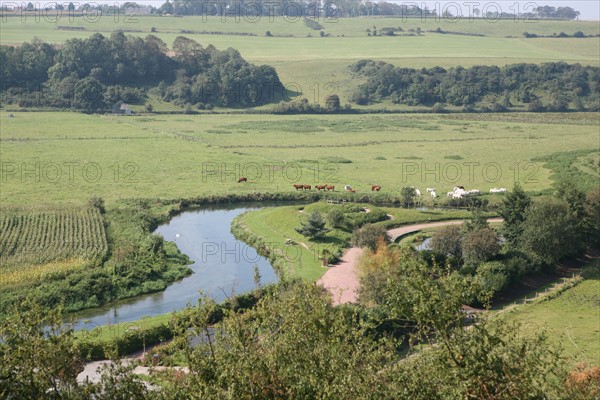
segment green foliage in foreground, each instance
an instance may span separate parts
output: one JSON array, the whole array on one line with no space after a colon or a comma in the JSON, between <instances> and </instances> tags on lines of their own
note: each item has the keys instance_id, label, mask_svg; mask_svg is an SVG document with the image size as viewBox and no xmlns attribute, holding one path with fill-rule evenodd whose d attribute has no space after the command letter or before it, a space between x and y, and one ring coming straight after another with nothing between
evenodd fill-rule
<instances>
[{"instance_id":1,"label":"green foliage in foreground","mask_svg":"<svg viewBox=\"0 0 600 400\"><path fill-rule=\"evenodd\" d=\"M282 283L244 312L226 311L221 322L215 325L212 318L216 305L208 300L186 311L187 317L174 321L178 335L172 345L182 351L190 372L184 373L169 369L154 374L153 390L147 391L130 368L114 366L104 369L101 383L75 386L74 379L79 369L71 331L59 332L48 340L43 339L43 326L57 326L61 322L57 313L48 313L34 304L12 311L9 321L0 325L0 334L4 340L0 344L0 387L4 398L121 399L125 394L128 399L316 399L441 399L585 399L582 390L588 390L593 381L576 388L565 386L568 370L559 355L559 349L551 345L543 332L535 331L523 336L520 325L483 320L469 327L462 325L462 314L456 306L463 295L450 289L465 288L463 282L443 274L437 281L416 260L403 262L406 280L401 286L409 292L397 290L386 291L391 306L388 312L412 320L411 343L432 343L428 347L399 352L403 343L389 337L372 335L373 325L356 306L332 307L328 296L314 283ZM192 348L189 344L193 337L198 343Z\"/></svg>"}]
</instances>

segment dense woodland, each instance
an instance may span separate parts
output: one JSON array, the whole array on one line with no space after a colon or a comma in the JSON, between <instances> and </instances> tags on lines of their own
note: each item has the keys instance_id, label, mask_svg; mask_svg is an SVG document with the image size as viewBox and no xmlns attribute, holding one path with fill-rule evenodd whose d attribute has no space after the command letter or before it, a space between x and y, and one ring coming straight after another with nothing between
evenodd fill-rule
<instances>
[{"instance_id":1,"label":"dense woodland","mask_svg":"<svg viewBox=\"0 0 600 400\"><path fill-rule=\"evenodd\" d=\"M274 93L280 93L283 87L274 69L268 65L256 66L245 61L238 51L230 48L221 52L211 45L205 47L190 39L183 37L176 37L171 52L165 43L156 36L150 35L143 39L115 32L109 38L97 33L86 39L69 39L60 49L38 40L17 47L0 46L0 79L5 100L18 102L22 106L40 106L76 109L91 112L108 110L120 103L143 103L148 89L165 100L179 105L214 106L255 106L273 101Z\"/></svg>"},{"instance_id":2,"label":"dense woodland","mask_svg":"<svg viewBox=\"0 0 600 400\"><path fill-rule=\"evenodd\" d=\"M397 67L387 63L370 60L361 60L351 66L352 73L367 80L355 90L351 100L359 105L384 100L390 100L396 103L410 106L444 104L455 106L463 106L466 112L475 108L482 111L495 112L510 110L515 104L525 104L528 111L564 111L571 109L596 111L600 109L599 97L600 89L600 68L560 62L541 64L516 64L503 67L493 66L475 66L468 68L459 67L447 69L440 67L418 69Z\"/></svg>"}]
</instances>

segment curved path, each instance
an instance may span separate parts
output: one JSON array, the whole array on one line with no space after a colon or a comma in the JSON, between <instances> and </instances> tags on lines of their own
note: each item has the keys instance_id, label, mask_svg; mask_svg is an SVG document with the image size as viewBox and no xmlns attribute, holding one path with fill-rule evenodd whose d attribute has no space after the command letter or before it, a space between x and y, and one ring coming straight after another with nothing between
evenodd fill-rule
<instances>
[{"instance_id":1,"label":"curved path","mask_svg":"<svg viewBox=\"0 0 600 400\"><path fill-rule=\"evenodd\" d=\"M344 254L339 263L329 269L317 282L331 293L333 304L336 305L348 303L355 303L358 297L359 279L357 267L358 262L364 250L356 247L352 247ZM387 233L393 243L399 237L407 234L429 228L463 224L465 220L451 220L449 221L443 221L410 225L400 227L388 230ZM502 218L494 218L486 220L490 223L502 222Z\"/></svg>"}]
</instances>

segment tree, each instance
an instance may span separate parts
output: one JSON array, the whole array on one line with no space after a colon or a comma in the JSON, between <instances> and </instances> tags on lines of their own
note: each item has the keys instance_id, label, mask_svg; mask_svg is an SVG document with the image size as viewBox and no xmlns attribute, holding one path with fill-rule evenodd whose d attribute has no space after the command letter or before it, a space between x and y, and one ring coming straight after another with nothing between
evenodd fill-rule
<instances>
[{"instance_id":1,"label":"tree","mask_svg":"<svg viewBox=\"0 0 600 400\"><path fill-rule=\"evenodd\" d=\"M464 228L465 232L469 232L489 227L487 220L483 212L480 208L473 208L471 211L471 218L465 221Z\"/></svg>"},{"instance_id":2,"label":"tree","mask_svg":"<svg viewBox=\"0 0 600 400\"><path fill-rule=\"evenodd\" d=\"M167 0L165 3L160 6L159 11L162 14L173 14L173 5Z\"/></svg>"},{"instance_id":3,"label":"tree","mask_svg":"<svg viewBox=\"0 0 600 400\"><path fill-rule=\"evenodd\" d=\"M416 189L413 187L403 187L400 194L402 202L406 205L410 205L414 203L414 199L416 198L417 192L416 194Z\"/></svg>"},{"instance_id":4,"label":"tree","mask_svg":"<svg viewBox=\"0 0 600 400\"><path fill-rule=\"evenodd\" d=\"M545 199L535 203L526 211L519 240L519 245L522 250L531 256L533 260L538 261L547 265L552 265L565 256L577 252L581 246L577 233L577 222L569 211L567 203L557 199Z\"/></svg>"},{"instance_id":5,"label":"tree","mask_svg":"<svg viewBox=\"0 0 600 400\"><path fill-rule=\"evenodd\" d=\"M589 238L588 242L591 244L600 245L600 185L594 189L586 194L586 201L584 206L586 213L586 217L589 222L588 224L589 228Z\"/></svg>"},{"instance_id":6,"label":"tree","mask_svg":"<svg viewBox=\"0 0 600 400\"><path fill-rule=\"evenodd\" d=\"M328 95L325 100L325 107L328 111L333 112L339 111L340 109L340 99L338 95L332 94L333 95Z\"/></svg>"},{"instance_id":7,"label":"tree","mask_svg":"<svg viewBox=\"0 0 600 400\"><path fill-rule=\"evenodd\" d=\"M0 323L0 382L0 398L7 399L41 399L58 397L59 393L66 392L77 387L76 377L82 368L83 364L75 350L73 332L63 324L60 308L45 310L29 297L9 311L5 320Z\"/></svg>"},{"instance_id":8,"label":"tree","mask_svg":"<svg viewBox=\"0 0 600 400\"><path fill-rule=\"evenodd\" d=\"M518 183L515 183L512 189L503 200L499 213L504 220L502 233L509 246L516 249L523 230L522 224L525 218L526 211L531 204L531 200Z\"/></svg>"},{"instance_id":9,"label":"tree","mask_svg":"<svg viewBox=\"0 0 600 400\"><path fill-rule=\"evenodd\" d=\"M499 237L496 231L489 227L483 227L466 233L462 243L462 254L466 264L472 266L476 266L481 263L489 260L496 256L500 249Z\"/></svg>"},{"instance_id":10,"label":"tree","mask_svg":"<svg viewBox=\"0 0 600 400\"><path fill-rule=\"evenodd\" d=\"M208 335L211 306L207 301L189 313L194 322L192 326L183 323L178 326L184 354L190 370L190 374L166 375L164 392L169 398L218 399L338 399L348 398L348 391L353 399L382 398L386 385L377 385L381 377L375 372L395 358L393 349L383 340L372 339L366 324L352 323L360 318L357 312L331 307L330 299L317 285L307 282L299 282L292 285L280 285L254 307L243 313L227 313L213 335ZM207 338L191 349L185 342L199 336Z\"/></svg>"},{"instance_id":11,"label":"tree","mask_svg":"<svg viewBox=\"0 0 600 400\"><path fill-rule=\"evenodd\" d=\"M74 90L74 107L85 111L86 112L91 113L96 111L105 107L104 100L104 90L99 81L90 77L88 77L76 83Z\"/></svg>"},{"instance_id":12,"label":"tree","mask_svg":"<svg viewBox=\"0 0 600 400\"><path fill-rule=\"evenodd\" d=\"M387 232L384 226L380 225L372 224L367 224L362 227L355 230L352 235L351 242L353 246L361 247L363 248L365 247L373 251L375 250L379 242L382 240L386 243L390 242Z\"/></svg>"},{"instance_id":13,"label":"tree","mask_svg":"<svg viewBox=\"0 0 600 400\"><path fill-rule=\"evenodd\" d=\"M342 228L344 225L345 218L344 217L344 211L339 207L333 207L328 213L326 217L328 222L332 228Z\"/></svg>"},{"instance_id":14,"label":"tree","mask_svg":"<svg viewBox=\"0 0 600 400\"><path fill-rule=\"evenodd\" d=\"M460 227L456 225L450 225L439 229L431 237L430 247L432 251L441 255L454 257L460 260L462 257L462 232Z\"/></svg>"},{"instance_id":15,"label":"tree","mask_svg":"<svg viewBox=\"0 0 600 400\"><path fill-rule=\"evenodd\" d=\"M586 215L585 207L586 195L584 192L578 189L572 180L562 180L558 185L556 196L558 198L565 201L568 205L569 211L575 219L582 223L584 222Z\"/></svg>"},{"instance_id":16,"label":"tree","mask_svg":"<svg viewBox=\"0 0 600 400\"><path fill-rule=\"evenodd\" d=\"M510 276L505 265L501 262L497 261L487 262L478 265L477 270L476 281L482 291L487 292L487 296L492 296L496 293L504 289L510 281Z\"/></svg>"},{"instance_id":17,"label":"tree","mask_svg":"<svg viewBox=\"0 0 600 400\"><path fill-rule=\"evenodd\" d=\"M301 223L301 227L294 229L299 233L306 237L313 238L324 236L331 229L325 228L325 222L321 214L316 211L312 211L308 216L306 221Z\"/></svg>"}]
</instances>

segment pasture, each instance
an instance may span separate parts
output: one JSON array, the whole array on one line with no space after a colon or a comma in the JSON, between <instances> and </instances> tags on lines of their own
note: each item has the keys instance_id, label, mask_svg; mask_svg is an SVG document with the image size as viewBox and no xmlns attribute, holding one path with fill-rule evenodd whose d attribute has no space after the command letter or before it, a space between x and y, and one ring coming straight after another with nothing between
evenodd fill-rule
<instances>
[{"instance_id":1,"label":"pasture","mask_svg":"<svg viewBox=\"0 0 600 400\"><path fill-rule=\"evenodd\" d=\"M204 195L249 192L294 192L293 183L337 185L338 192L348 183L360 193L370 192L370 184L382 185L382 193L399 193L403 186L434 187L442 198L453 186L460 185L486 192L495 187L511 187L517 180L529 191L541 191L552 186L554 171L546 167L547 162L532 159L572 151L582 151L581 156L557 166L597 179L598 169L590 155L598 144L598 114L474 114L452 115L411 114L377 115L313 115L291 116L258 115L142 115L127 117L56 112L15 112L11 118L4 110L0 115L0 156L2 160L0 201L7 206L66 203L81 204L93 196L103 197L109 203L122 198L187 198ZM572 169L569 163L585 165L580 169ZM247 183L236 183L241 176L249 178Z\"/></svg>"},{"instance_id":2,"label":"pasture","mask_svg":"<svg viewBox=\"0 0 600 400\"><path fill-rule=\"evenodd\" d=\"M262 18L256 21L225 19L214 17L138 17L134 19L115 18L106 15L96 19L77 17L70 19L65 16L56 22L41 18L8 16L0 21L0 44L17 44L37 37L48 42L59 44L72 37L87 37L96 32L109 35L116 30L124 30L129 34L144 37L152 32L170 46L176 37L182 35L192 38L205 46L211 44L220 49L231 47L238 50L245 59L256 64L268 64L275 67L283 83L289 90L299 93L310 101L323 103L328 94L337 93L344 104L357 82L348 69L349 65L361 59L381 60L400 66L417 68L443 66L503 65L517 63L536 63L560 61L593 65L599 65L600 53L599 38L547 38L525 39L522 32L550 35L561 32L572 34L578 30L592 36L600 33L598 23L581 21L524 21L504 20L492 22L481 19L467 20L380 18L345 18L319 21L329 37L320 37L319 31L310 29L302 20ZM366 29L401 26L405 33L420 28L423 34L414 36L386 36L368 37ZM438 27L446 31L486 35L482 37L433 33ZM381 108L392 104L384 103L369 108ZM274 37L265 37L265 31L270 31ZM84 29L65 31L64 27Z\"/></svg>"},{"instance_id":3,"label":"pasture","mask_svg":"<svg viewBox=\"0 0 600 400\"><path fill-rule=\"evenodd\" d=\"M524 331L534 331L538 329L546 329L546 333L553 342L562 346L567 357L573 362L584 362L590 365L597 365L600 360L600 327L599 323L600 309L600 282L600 264L597 260L584 271L584 280L576 286L564 291L554 298L532 304L519 306L499 317L508 322L516 320L524 324Z\"/></svg>"},{"instance_id":4,"label":"pasture","mask_svg":"<svg viewBox=\"0 0 600 400\"><path fill-rule=\"evenodd\" d=\"M322 259L324 250L330 254L341 254L350 244L351 230L345 229L333 229L322 238L314 239L309 239L295 231L310 212L316 211L325 217L330 211L336 208L344 209L344 205L330 205L323 202L317 202L304 207L294 206L268 208L243 214L237 222L269 245L270 249L279 255L279 260L285 260L283 267L289 275L309 280L316 280L327 271L322 265ZM471 215L468 211L422 211L415 209L389 208L385 207L381 209L365 203L357 207L368 207L372 213L379 210L393 217L384 224L395 224L399 225L411 222L419 222L466 218ZM365 216L365 212L348 212L346 218L355 220ZM291 245L285 245L286 239L291 239L297 244Z\"/></svg>"}]
</instances>

